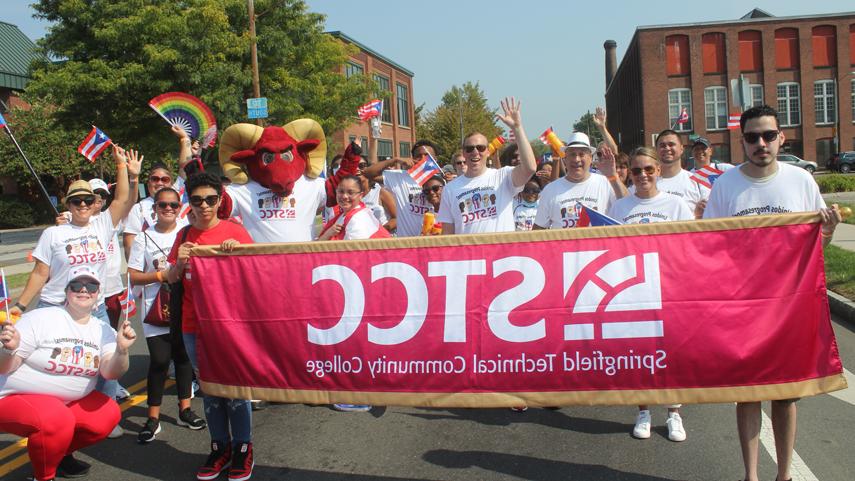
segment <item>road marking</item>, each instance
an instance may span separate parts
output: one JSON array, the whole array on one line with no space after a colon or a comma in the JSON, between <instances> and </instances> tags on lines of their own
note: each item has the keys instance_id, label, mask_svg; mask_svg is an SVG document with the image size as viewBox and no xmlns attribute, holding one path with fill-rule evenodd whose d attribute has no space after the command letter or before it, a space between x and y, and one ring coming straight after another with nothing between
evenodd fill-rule
<instances>
[{"instance_id":1,"label":"road marking","mask_svg":"<svg viewBox=\"0 0 855 481\"><path fill-rule=\"evenodd\" d=\"M828 394L852 405L855 405L855 375L846 369L844 367L844 375L848 385L847 389L836 391Z\"/></svg>"},{"instance_id":2,"label":"road marking","mask_svg":"<svg viewBox=\"0 0 855 481\"><path fill-rule=\"evenodd\" d=\"M818 479L794 449L792 455L791 469L790 473L793 481L818 481ZM762 422L760 435L760 439L763 445L773 460L777 460L774 437L772 429L772 422L768 415L761 408L762 418Z\"/></svg>"},{"instance_id":3,"label":"road marking","mask_svg":"<svg viewBox=\"0 0 855 481\"><path fill-rule=\"evenodd\" d=\"M148 380L142 380L129 387L129 392L141 391L137 394L133 394L126 400L119 404L120 410L123 412L144 402L147 400L147 393L143 392ZM24 465L29 463L28 454L25 453L1 465L0 466L0 478L14 471ZM22 450L27 446L27 439L23 438L9 446L0 450L0 460L1 460L13 455ZM167 379L164 389L168 389L175 384L175 380Z\"/></svg>"}]
</instances>

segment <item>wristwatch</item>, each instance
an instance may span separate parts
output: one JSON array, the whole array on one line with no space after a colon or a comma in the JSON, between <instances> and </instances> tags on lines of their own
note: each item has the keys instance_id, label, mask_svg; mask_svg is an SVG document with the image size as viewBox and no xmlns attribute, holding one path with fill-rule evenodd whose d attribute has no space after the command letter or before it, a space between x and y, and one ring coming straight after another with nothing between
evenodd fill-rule
<instances>
[{"instance_id":1,"label":"wristwatch","mask_svg":"<svg viewBox=\"0 0 855 481\"><path fill-rule=\"evenodd\" d=\"M0 346L0 351L9 356L13 356L17 351L17 349L12 350L8 349L4 346Z\"/></svg>"},{"instance_id":2,"label":"wristwatch","mask_svg":"<svg viewBox=\"0 0 855 481\"><path fill-rule=\"evenodd\" d=\"M14 307L17 307L22 313L27 311L27 307L23 305L19 302L14 303Z\"/></svg>"}]
</instances>

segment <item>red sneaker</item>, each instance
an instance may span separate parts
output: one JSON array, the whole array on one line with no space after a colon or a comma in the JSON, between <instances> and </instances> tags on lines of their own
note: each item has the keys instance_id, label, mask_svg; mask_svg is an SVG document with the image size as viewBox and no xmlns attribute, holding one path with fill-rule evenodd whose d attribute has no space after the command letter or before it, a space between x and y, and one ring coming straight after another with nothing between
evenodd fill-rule
<instances>
[{"instance_id":1,"label":"red sneaker","mask_svg":"<svg viewBox=\"0 0 855 481\"><path fill-rule=\"evenodd\" d=\"M211 444L211 452L204 465L198 469L196 476L199 481L211 480L216 478L225 470L229 467L232 458L231 447L231 443L220 443L214 440Z\"/></svg>"},{"instance_id":2,"label":"red sneaker","mask_svg":"<svg viewBox=\"0 0 855 481\"><path fill-rule=\"evenodd\" d=\"M241 443L235 447L232 460L231 466L229 470L228 477L228 481L244 481L251 477L254 464L253 452L252 447L252 443Z\"/></svg>"}]
</instances>

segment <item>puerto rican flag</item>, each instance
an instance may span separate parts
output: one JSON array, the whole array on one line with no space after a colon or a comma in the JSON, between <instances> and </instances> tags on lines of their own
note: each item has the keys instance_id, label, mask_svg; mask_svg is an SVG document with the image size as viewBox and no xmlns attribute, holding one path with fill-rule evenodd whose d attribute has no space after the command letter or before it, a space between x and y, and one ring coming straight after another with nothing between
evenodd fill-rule
<instances>
[{"instance_id":1,"label":"puerto rican flag","mask_svg":"<svg viewBox=\"0 0 855 481\"><path fill-rule=\"evenodd\" d=\"M7 288L5 273L4 269L0 269L0 308L8 306L12 302Z\"/></svg>"},{"instance_id":2,"label":"puerto rican flag","mask_svg":"<svg viewBox=\"0 0 855 481\"><path fill-rule=\"evenodd\" d=\"M79 146L78 151L91 162L94 163L97 158L112 142L110 138L106 134L96 127L93 126L92 130Z\"/></svg>"},{"instance_id":3,"label":"puerto rican flag","mask_svg":"<svg viewBox=\"0 0 855 481\"><path fill-rule=\"evenodd\" d=\"M741 114L737 113L730 113L728 119L727 128L730 130L735 130L740 129L740 122Z\"/></svg>"},{"instance_id":4,"label":"puerto rican flag","mask_svg":"<svg viewBox=\"0 0 855 481\"><path fill-rule=\"evenodd\" d=\"M433 176L441 172L441 168L435 159L428 153L427 157L422 160L409 169L408 172L415 182L422 186Z\"/></svg>"},{"instance_id":5,"label":"puerto rican flag","mask_svg":"<svg viewBox=\"0 0 855 481\"><path fill-rule=\"evenodd\" d=\"M714 182L725 172L709 165L696 170L691 176L690 178L697 183L711 189Z\"/></svg>"},{"instance_id":6,"label":"puerto rican flag","mask_svg":"<svg viewBox=\"0 0 855 481\"><path fill-rule=\"evenodd\" d=\"M8 125L7 124L4 117L0 113L0 128L4 128Z\"/></svg>"},{"instance_id":7,"label":"puerto rican flag","mask_svg":"<svg viewBox=\"0 0 855 481\"><path fill-rule=\"evenodd\" d=\"M123 293L119 297L120 305L122 309L122 313L126 315L126 319L128 319L136 314L136 303L131 287L129 275L128 276L128 282L127 287Z\"/></svg>"},{"instance_id":8,"label":"puerto rican flag","mask_svg":"<svg viewBox=\"0 0 855 481\"><path fill-rule=\"evenodd\" d=\"M380 116L382 111L383 101L378 99L374 99L358 108L358 116L360 120L365 121L377 116Z\"/></svg>"},{"instance_id":9,"label":"puerto rican flag","mask_svg":"<svg viewBox=\"0 0 855 481\"><path fill-rule=\"evenodd\" d=\"M689 120L689 115L686 108L682 108L682 109L680 114L676 121L676 124L683 124L688 122Z\"/></svg>"},{"instance_id":10,"label":"puerto rican flag","mask_svg":"<svg viewBox=\"0 0 855 481\"><path fill-rule=\"evenodd\" d=\"M614 219L593 209L587 207L580 203L575 204L579 212L579 216L576 227L586 227L590 226L594 227L599 226L620 225L622 223Z\"/></svg>"}]
</instances>

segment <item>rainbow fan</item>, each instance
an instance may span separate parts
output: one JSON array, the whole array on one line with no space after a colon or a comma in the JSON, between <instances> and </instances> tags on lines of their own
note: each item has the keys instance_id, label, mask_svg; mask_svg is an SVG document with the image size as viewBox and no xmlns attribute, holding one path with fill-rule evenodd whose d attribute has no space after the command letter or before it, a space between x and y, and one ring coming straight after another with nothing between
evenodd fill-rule
<instances>
[{"instance_id":1,"label":"rainbow fan","mask_svg":"<svg viewBox=\"0 0 855 481\"><path fill-rule=\"evenodd\" d=\"M182 92L169 92L157 96L149 101L149 106L171 125L177 125L184 129L191 139L199 139L202 148L214 147L216 141L217 133L216 121L210 108L198 98Z\"/></svg>"}]
</instances>

